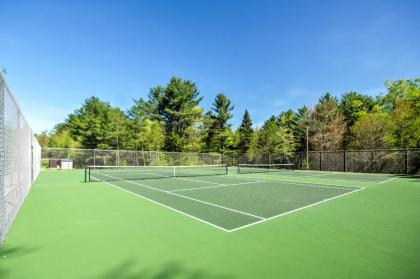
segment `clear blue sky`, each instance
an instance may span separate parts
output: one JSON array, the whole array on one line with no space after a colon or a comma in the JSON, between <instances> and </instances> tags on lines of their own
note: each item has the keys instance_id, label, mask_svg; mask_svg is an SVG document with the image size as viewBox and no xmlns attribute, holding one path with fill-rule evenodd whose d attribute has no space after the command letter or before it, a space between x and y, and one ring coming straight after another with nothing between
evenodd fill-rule
<instances>
[{"instance_id":1,"label":"clear blue sky","mask_svg":"<svg viewBox=\"0 0 420 279\"><path fill-rule=\"evenodd\" d=\"M269 117L289 108L295 109L304 105L313 105L324 92L328 91L338 96L347 91L353 90L369 94L384 92L384 80L420 77L420 1L167 1L12 1L0 0L0 68L6 68L8 82L28 120L36 132L51 128L81 104L84 99L93 95L125 109L130 107L134 98L145 97L151 87L165 84L174 75L196 82L204 99L202 106L208 109L216 93L223 92L230 97L235 105L233 125L239 125L245 107L249 109L254 123L259 124Z\"/></svg>"}]
</instances>

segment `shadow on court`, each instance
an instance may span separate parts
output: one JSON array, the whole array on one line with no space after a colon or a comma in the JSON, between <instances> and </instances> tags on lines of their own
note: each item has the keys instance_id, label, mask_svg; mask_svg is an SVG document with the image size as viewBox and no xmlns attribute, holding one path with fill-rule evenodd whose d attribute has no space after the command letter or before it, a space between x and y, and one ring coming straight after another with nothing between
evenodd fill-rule
<instances>
[{"instance_id":1,"label":"shadow on court","mask_svg":"<svg viewBox=\"0 0 420 279\"><path fill-rule=\"evenodd\" d=\"M138 270L137 271L136 264L136 260L130 259L116 266L110 270L105 273L98 276L95 278L108 279L113 279L117 278L122 279L174 279L178 278L195 279L232 279L235 277L225 275L210 273L206 271L197 269L193 270L188 269L180 263L174 262L169 262L164 264L160 266L154 266Z\"/></svg>"},{"instance_id":2,"label":"shadow on court","mask_svg":"<svg viewBox=\"0 0 420 279\"><path fill-rule=\"evenodd\" d=\"M10 247L6 245L6 248L3 244L3 246L0 246L0 278L7 278L9 277L6 277L11 275L11 273L8 269L4 268L4 266L3 262L7 261L9 257L10 258L18 258L25 255L36 251L40 249L36 248L27 248L19 246L10 246Z\"/></svg>"},{"instance_id":3,"label":"shadow on court","mask_svg":"<svg viewBox=\"0 0 420 279\"><path fill-rule=\"evenodd\" d=\"M420 181L420 175L402 175L404 176L399 176L399 179L411 180L409 181L412 182L419 183ZM407 182L406 180L405 182Z\"/></svg>"}]
</instances>

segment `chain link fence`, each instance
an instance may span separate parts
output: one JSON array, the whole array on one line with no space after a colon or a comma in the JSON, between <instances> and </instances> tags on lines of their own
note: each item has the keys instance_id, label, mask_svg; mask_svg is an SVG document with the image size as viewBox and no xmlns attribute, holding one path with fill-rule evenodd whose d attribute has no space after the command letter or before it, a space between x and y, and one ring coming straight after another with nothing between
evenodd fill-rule
<instances>
[{"instance_id":1,"label":"chain link fence","mask_svg":"<svg viewBox=\"0 0 420 279\"><path fill-rule=\"evenodd\" d=\"M93 166L152 166L175 165L204 165L223 164L223 155L216 153L199 153L177 152L143 151L119 150L89 149L54 148L53 148L42 148L42 167L48 168L50 160L65 159L73 160L73 168L83 168L90 165Z\"/></svg>"},{"instance_id":2,"label":"chain link fence","mask_svg":"<svg viewBox=\"0 0 420 279\"><path fill-rule=\"evenodd\" d=\"M26 196L32 184L38 175L40 170L41 154L41 149L21 111L12 93L9 89L3 76L0 73L0 243L2 243Z\"/></svg>"},{"instance_id":3,"label":"chain link fence","mask_svg":"<svg viewBox=\"0 0 420 279\"><path fill-rule=\"evenodd\" d=\"M323 152L325 151L312 151L308 152L308 160L306 152L295 152L289 155L281 154L270 154L266 153L254 154L238 154L200 153L174 152L117 150L87 149L47 148L42 149L43 166L47 168L49 160L64 159L71 159L75 168L83 168L89 165L131 166L154 165L195 165L226 164L229 166L236 166L239 164L272 164L293 163L297 169L305 169L325 171L354 172L387 173L398 174L420 174L420 149L371 150Z\"/></svg>"},{"instance_id":4,"label":"chain link fence","mask_svg":"<svg viewBox=\"0 0 420 279\"><path fill-rule=\"evenodd\" d=\"M295 152L290 155L278 154L270 154L238 155L239 159L236 160L240 163L263 164L270 164L293 163L297 169L306 169L324 171L353 172L378 173L420 175L420 149L389 149L385 150L362 150L336 151L332 152L326 151L311 151L306 154L306 152Z\"/></svg>"}]
</instances>

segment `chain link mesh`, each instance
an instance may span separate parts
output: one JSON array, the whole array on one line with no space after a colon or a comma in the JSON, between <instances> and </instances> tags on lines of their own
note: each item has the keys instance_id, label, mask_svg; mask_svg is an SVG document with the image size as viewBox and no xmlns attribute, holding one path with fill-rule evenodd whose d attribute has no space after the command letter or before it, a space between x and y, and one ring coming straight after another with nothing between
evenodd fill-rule
<instances>
[{"instance_id":1,"label":"chain link mesh","mask_svg":"<svg viewBox=\"0 0 420 279\"><path fill-rule=\"evenodd\" d=\"M103 166L153 166L176 165L202 165L225 164L229 166L236 166L240 164L284 164L293 163L297 169L304 169L306 165L307 156L306 152L296 152L289 154L262 153L252 154L230 154L208 153L176 152L144 151L88 149L43 148L42 155L44 166L48 165L48 160L61 159L72 159L76 168L82 168L90 165ZM350 172L392 173L397 174L420 174L420 149L402 149L400 150L372 150L350 151L312 151L308 152L308 166L310 170Z\"/></svg>"},{"instance_id":2,"label":"chain link mesh","mask_svg":"<svg viewBox=\"0 0 420 279\"><path fill-rule=\"evenodd\" d=\"M0 73L0 243L4 240L6 234L17 214L32 184L40 172L41 149L21 111L13 95L9 89L3 76Z\"/></svg>"},{"instance_id":3,"label":"chain link mesh","mask_svg":"<svg viewBox=\"0 0 420 279\"><path fill-rule=\"evenodd\" d=\"M226 157L221 154L217 153L170 152L150 151L116 150L92 149L55 148L42 148L42 165L46 168L50 166L50 161L56 161L60 159L69 159L73 161L73 166L76 168L83 168L87 166L144 166L187 165L205 165L226 164L231 161Z\"/></svg>"}]
</instances>

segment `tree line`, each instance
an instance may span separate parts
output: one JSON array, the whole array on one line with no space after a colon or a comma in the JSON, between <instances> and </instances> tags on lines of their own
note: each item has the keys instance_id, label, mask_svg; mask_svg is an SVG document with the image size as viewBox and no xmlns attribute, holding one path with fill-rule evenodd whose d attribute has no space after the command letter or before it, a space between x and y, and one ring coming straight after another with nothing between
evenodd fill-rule
<instances>
[{"instance_id":1,"label":"tree line","mask_svg":"<svg viewBox=\"0 0 420 279\"><path fill-rule=\"evenodd\" d=\"M384 82L388 92L374 97L356 92L345 92L339 99L327 92L322 96L314 107L303 106L295 111L291 109L272 116L263 123L261 127L254 127L248 110L244 111L242 121L239 127L234 129L230 123L234 106L228 96L223 93L217 94L209 111L205 111L200 105L203 98L194 82L173 76L166 86L158 86L151 88L146 98L135 99L131 109L125 111L93 96L85 100L82 106L69 115L64 122L56 125L52 131L45 131L36 136L43 147L54 147L149 150L196 152L243 153L288 153L306 150L306 135L308 131L309 149L331 151L345 149L419 148L420 148L420 78L409 80L397 80Z\"/></svg>"}]
</instances>

